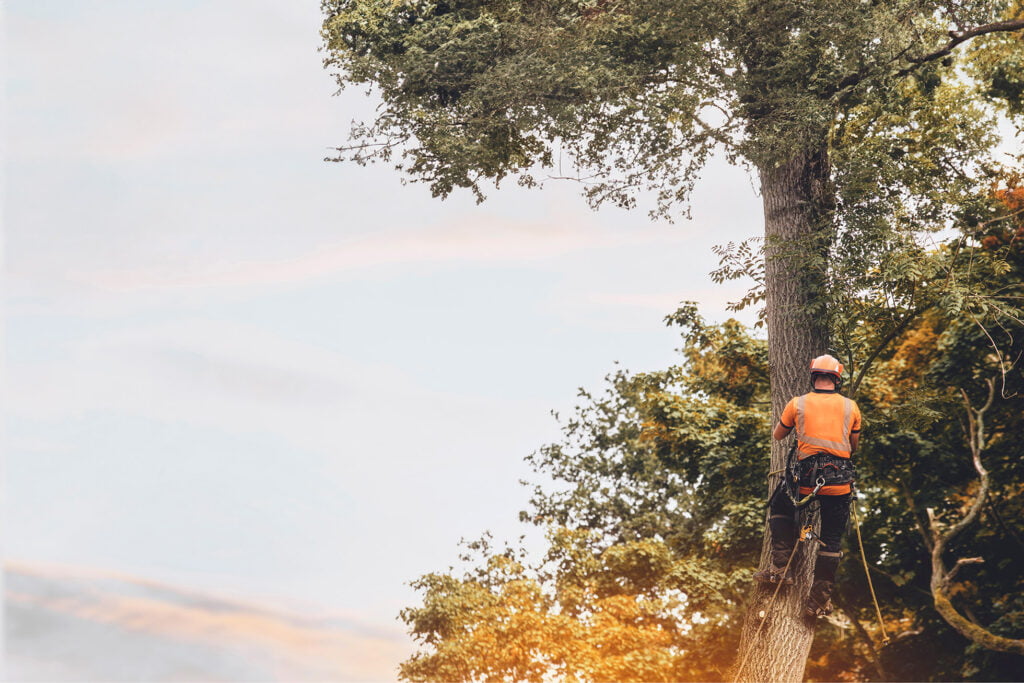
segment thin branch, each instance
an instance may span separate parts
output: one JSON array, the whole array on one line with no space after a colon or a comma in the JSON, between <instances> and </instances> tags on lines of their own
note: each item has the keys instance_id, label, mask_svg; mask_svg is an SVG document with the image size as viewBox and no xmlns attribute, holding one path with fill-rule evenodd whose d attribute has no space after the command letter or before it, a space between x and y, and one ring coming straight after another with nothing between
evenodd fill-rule
<instances>
[{"instance_id":1,"label":"thin branch","mask_svg":"<svg viewBox=\"0 0 1024 683\"><path fill-rule=\"evenodd\" d=\"M946 575L944 581L947 586L951 583L961 567L968 564L979 564L984 563L984 558L980 557L973 557L971 558L960 558L953 567Z\"/></svg>"},{"instance_id":2,"label":"thin branch","mask_svg":"<svg viewBox=\"0 0 1024 683\"><path fill-rule=\"evenodd\" d=\"M1024 28L1024 18L987 24L964 31L951 31L947 34L952 38L946 45L935 51L919 57L911 57L905 58L915 66L900 71L897 75L904 75L917 66L949 55L959 45L975 37L996 32L1013 32Z\"/></svg>"},{"instance_id":3,"label":"thin branch","mask_svg":"<svg viewBox=\"0 0 1024 683\"><path fill-rule=\"evenodd\" d=\"M883 666L878 653L871 638L852 610L848 608L844 601L839 600L834 597L833 600L842 612L852 624L860 639L866 644L869 653L869 657L881 681L889 680L889 676Z\"/></svg>"},{"instance_id":4,"label":"thin branch","mask_svg":"<svg viewBox=\"0 0 1024 683\"><path fill-rule=\"evenodd\" d=\"M861 383L866 373L880 353L908 326L911 321L915 319L922 313L932 306L929 304L918 308L910 312L879 342L861 365L858 373L851 386L850 393L851 398L855 397L859 389Z\"/></svg>"},{"instance_id":5,"label":"thin branch","mask_svg":"<svg viewBox=\"0 0 1024 683\"><path fill-rule=\"evenodd\" d=\"M920 534L925 547L931 552L934 547L934 539L922 522L917 508L911 492L905 481L901 477L898 481L899 487L907 504L912 516L914 520L915 526Z\"/></svg>"},{"instance_id":6,"label":"thin branch","mask_svg":"<svg viewBox=\"0 0 1024 683\"><path fill-rule=\"evenodd\" d=\"M985 326L968 310L968 314L972 320L982 331L988 339L999 363L1001 375L1001 386L1000 395L1004 398L1011 398L1013 395L1006 394L1006 381L1008 370L1004 362L1002 354L997 344ZM992 401L991 394L988 403L984 409L985 411Z\"/></svg>"},{"instance_id":7,"label":"thin branch","mask_svg":"<svg viewBox=\"0 0 1024 683\"><path fill-rule=\"evenodd\" d=\"M721 144L726 148L730 150L735 149L735 142L722 132L724 130L729 130L730 126L726 126L720 129L712 127L694 113L693 120L704 130L705 134Z\"/></svg>"},{"instance_id":8,"label":"thin branch","mask_svg":"<svg viewBox=\"0 0 1024 683\"><path fill-rule=\"evenodd\" d=\"M1024 542L1018 534L1016 530L1006 524L992 496L991 498L987 502L988 508L992 515L999 525L1002 530L1012 537L1018 546L1024 547Z\"/></svg>"},{"instance_id":9,"label":"thin branch","mask_svg":"<svg viewBox=\"0 0 1024 683\"><path fill-rule=\"evenodd\" d=\"M991 224L999 222L1024 214L1024 208L1021 209L1008 214L985 221L977 225L974 230L975 233L979 232Z\"/></svg>"}]
</instances>

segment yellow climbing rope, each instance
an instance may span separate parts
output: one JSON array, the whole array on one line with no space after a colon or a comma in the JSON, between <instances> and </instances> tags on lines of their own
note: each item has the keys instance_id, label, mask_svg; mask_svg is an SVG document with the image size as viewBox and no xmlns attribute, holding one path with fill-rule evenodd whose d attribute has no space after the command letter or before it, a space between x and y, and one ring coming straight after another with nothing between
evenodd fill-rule
<instances>
[{"instance_id":1,"label":"yellow climbing rope","mask_svg":"<svg viewBox=\"0 0 1024 683\"><path fill-rule=\"evenodd\" d=\"M882 635L882 645L887 644L890 640L885 629L878 601L874 590L869 568L864 550L857 511L856 493L852 498L853 515L860 553L865 571L870 593L872 598L878 622Z\"/></svg>"}]
</instances>

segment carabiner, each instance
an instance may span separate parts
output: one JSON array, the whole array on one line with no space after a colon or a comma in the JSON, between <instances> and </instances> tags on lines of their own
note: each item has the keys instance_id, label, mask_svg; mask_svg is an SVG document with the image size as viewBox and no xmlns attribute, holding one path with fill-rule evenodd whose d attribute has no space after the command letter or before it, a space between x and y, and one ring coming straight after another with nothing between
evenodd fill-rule
<instances>
[{"instance_id":1,"label":"carabiner","mask_svg":"<svg viewBox=\"0 0 1024 683\"><path fill-rule=\"evenodd\" d=\"M825 479L819 475L815 482L816 485L812 492L799 501L795 503L795 507L799 508L805 506L813 500L825 484Z\"/></svg>"}]
</instances>

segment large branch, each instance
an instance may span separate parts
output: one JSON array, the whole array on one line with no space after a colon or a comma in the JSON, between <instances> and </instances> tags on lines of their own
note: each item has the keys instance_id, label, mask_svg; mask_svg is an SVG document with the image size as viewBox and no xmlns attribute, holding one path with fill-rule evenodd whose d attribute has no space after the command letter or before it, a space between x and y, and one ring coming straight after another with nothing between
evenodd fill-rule
<instances>
[{"instance_id":1,"label":"large branch","mask_svg":"<svg viewBox=\"0 0 1024 683\"><path fill-rule=\"evenodd\" d=\"M950 40L943 46L929 53L917 56L906 56L904 50L896 59L907 61L910 65L897 71L896 76L901 77L909 74L922 65L950 55L955 48L967 41L979 36L999 32L1011 32L1024 29L1024 19L1015 19L982 25L971 29L960 31L949 31ZM847 75L840 80L830 92L834 95L842 93L840 99L848 95L849 91L870 75L870 71L859 71Z\"/></svg>"},{"instance_id":2,"label":"large branch","mask_svg":"<svg viewBox=\"0 0 1024 683\"><path fill-rule=\"evenodd\" d=\"M917 66L949 55L960 44L978 36L998 32L1012 32L1017 30L1024 29L1024 18L987 24L964 31L950 31L949 34L951 38L949 42L941 48L925 55L917 57L907 57L906 60Z\"/></svg>"},{"instance_id":3,"label":"large branch","mask_svg":"<svg viewBox=\"0 0 1024 683\"><path fill-rule=\"evenodd\" d=\"M987 401L981 408L974 408L965 392L962 393L969 420L969 442L974 466L980 477L980 487L968 512L958 523L943 531L932 510L928 509L931 531L935 541L932 551L932 567L931 588L935 608L949 625L971 641L987 649L1024 655L1024 639L1013 639L997 635L961 615L951 603L948 593L950 582L963 565L984 562L980 557L959 559L951 571L946 570L942 557L943 552L953 538L976 519L985 501L989 487L989 476L981 462L981 454L985 447L984 415L994 401L995 381L990 379L987 383L989 390Z\"/></svg>"}]
</instances>

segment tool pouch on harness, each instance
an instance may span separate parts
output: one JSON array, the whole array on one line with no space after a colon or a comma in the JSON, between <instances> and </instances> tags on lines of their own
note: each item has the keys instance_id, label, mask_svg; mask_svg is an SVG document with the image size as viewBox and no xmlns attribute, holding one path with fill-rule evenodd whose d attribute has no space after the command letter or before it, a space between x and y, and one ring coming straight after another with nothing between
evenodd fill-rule
<instances>
[{"instance_id":1,"label":"tool pouch on harness","mask_svg":"<svg viewBox=\"0 0 1024 683\"><path fill-rule=\"evenodd\" d=\"M820 452L809 456L798 462L796 467L799 486L813 488L823 483L824 486L851 484L855 479L855 468L851 459L839 457L826 452Z\"/></svg>"}]
</instances>

